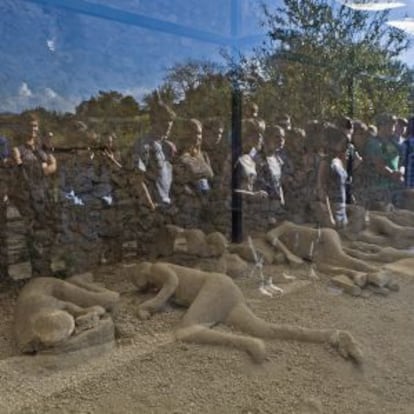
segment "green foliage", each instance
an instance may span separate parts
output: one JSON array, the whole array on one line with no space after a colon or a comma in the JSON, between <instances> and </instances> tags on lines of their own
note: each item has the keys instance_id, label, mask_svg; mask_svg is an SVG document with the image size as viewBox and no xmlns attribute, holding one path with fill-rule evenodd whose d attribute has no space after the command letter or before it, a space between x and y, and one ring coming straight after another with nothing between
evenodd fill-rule
<instances>
[{"instance_id":1,"label":"green foliage","mask_svg":"<svg viewBox=\"0 0 414 414\"><path fill-rule=\"evenodd\" d=\"M133 117L138 115L140 110L139 106L135 99L131 96L124 96L120 93L116 91L108 91L110 92L99 91L98 96L90 98L89 100L83 102L76 107L76 115L82 118L97 117L113 117L118 118Z\"/></svg>"},{"instance_id":2,"label":"green foliage","mask_svg":"<svg viewBox=\"0 0 414 414\"><path fill-rule=\"evenodd\" d=\"M158 90L155 90L145 96L143 100L145 104L145 108L147 112L150 112L151 108L158 107L158 102L159 96L163 102L173 108L174 103L177 99L177 95L172 86L168 83L164 83Z\"/></svg>"},{"instance_id":3,"label":"green foliage","mask_svg":"<svg viewBox=\"0 0 414 414\"><path fill-rule=\"evenodd\" d=\"M143 134L146 128L146 117L141 111L139 105L135 99L129 95L125 96L116 91L99 91L98 95L80 103L76 108L76 117L84 120L99 134L110 132L114 132L118 138L117 144L122 149L130 146L132 142L138 134Z\"/></svg>"},{"instance_id":4,"label":"green foliage","mask_svg":"<svg viewBox=\"0 0 414 414\"><path fill-rule=\"evenodd\" d=\"M182 63L177 64L170 68L164 80L164 84L160 90L160 95L165 102L171 104L175 103L175 109L179 116L186 118L194 117L202 120L208 118L218 117L222 119L228 119L230 116L231 92L231 85L228 77L220 66L210 61L194 60L190 59ZM150 107L153 94L144 99L145 103Z\"/></svg>"},{"instance_id":5,"label":"green foliage","mask_svg":"<svg viewBox=\"0 0 414 414\"><path fill-rule=\"evenodd\" d=\"M259 90L257 100L262 101L267 105L272 101L271 108L263 108L274 113L290 112L298 119L327 118L346 113L365 120L371 120L374 115L385 110L406 115L408 110L407 100L409 91L408 68L396 59L408 46L408 40L404 32L386 25L388 12L369 13L355 10L329 0L284 0L284 6L272 11L264 6L269 40L259 52L266 76L266 81Z\"/></svg>"}]
</instances>

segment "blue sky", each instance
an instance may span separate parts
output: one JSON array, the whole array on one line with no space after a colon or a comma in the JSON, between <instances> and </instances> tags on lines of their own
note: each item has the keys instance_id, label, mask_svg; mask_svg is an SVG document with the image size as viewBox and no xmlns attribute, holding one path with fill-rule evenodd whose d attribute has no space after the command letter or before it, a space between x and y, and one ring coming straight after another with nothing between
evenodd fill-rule
<instances>
[{"instance_id":1,"label":"blue sky","mask_svg":"<svg viewBox=\"0 0 414 414\"><path fill-rule=\"evenodd\" d=\"M221 62L220 49L231 43L232 34L242 38L246 48L259 43L264 30L260 27L260 0L1 0L0 5L0 26L2 42L0 46L0 112L7 111L16 112L38 105L62 111L72 111L79 102L102 90L117 90L140 99L143 95L159 85L167 69L175 63L187 58L206 59ZM414 0L405 0L405 5L393 11L392 18L399 21L408 15L413 16ZM403 57L410 65L414 60L414 54L412 49ZM265 0L272 5L276 5L276 0Z\"/></svg>"}]
</instances>

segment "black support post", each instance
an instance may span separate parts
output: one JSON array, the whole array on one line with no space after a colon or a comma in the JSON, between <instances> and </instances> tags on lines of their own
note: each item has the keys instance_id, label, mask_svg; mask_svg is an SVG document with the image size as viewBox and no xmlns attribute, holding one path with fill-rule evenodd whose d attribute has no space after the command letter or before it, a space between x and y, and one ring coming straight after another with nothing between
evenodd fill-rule
<instances>
[{"instance_id":1,"label":"black support post","mask_svg":"<svg viewBox=\"0 0 414 414\"><path fill-rule=\"evenodd\" d=\"M235 189L240 188L240 170L237 166L237 162L241 154L241 129L242 107L242 94L237 82L234 82L232 92L232 136L231 134L232 142L232 179L231 183L232 191L232 243L239 243L243 240L242 217L242 198L241 194L234 191Z\"/></svg>"}]
</instances>

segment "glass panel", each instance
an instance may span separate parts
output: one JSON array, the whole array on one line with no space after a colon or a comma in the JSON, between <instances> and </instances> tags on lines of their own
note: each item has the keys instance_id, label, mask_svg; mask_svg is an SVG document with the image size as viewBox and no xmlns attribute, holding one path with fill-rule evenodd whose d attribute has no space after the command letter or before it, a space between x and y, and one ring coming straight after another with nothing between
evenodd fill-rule
<instances>
[{"instance_id":1,"label":"glass panel","mask_svg":"<svg viewBox=\"0 0 414 414\"><path fill-rule=\"evenodd\" d=\"M157 2L127 0L117 1L109 0L103 1L95 1L91 2L100 6L102 5L122 11L147 17L151 19L156 19L163 23L172 23L177 24L202 31L206 31L223 35L229 35L231 21L230 17L231 9L231 0L206 2L202 0L196 0L191 2L191 6L186 0L170 1L155 1Z\"/></svg>"},{"instance_id":2,"label":"glass panel","mask_svg":"<svg viewBox=\"0 0 414 414\"><path fill-rule=\"evenodd\" d=\"M345 208L341 206L337 222L333 205L326 203L332 190L341 199L342 189L347 188L346 200L364 208L411 207L410 192L404 189L410 180L409 149L401 136L392 139L401 141L399 158L390 154L392 141L380 142L371 136L385 119L400 118L401 132L412 108L412 71L410 67L412 24L409 8L403 3L335 2L307 0L281 3L248 1L204 2L194 0L188 8L186 2L136 1L106 2L18 1L2 2L2 100L2 131L12 148L24 144L30 122L22 116L33 110L41 125L36 139L43 138L44 149L59 162L53 179L38 177L46 193L41 196L55 207L54 228L48 248L60 243L60 233L68 224L63 205L82 205L83 201L71 184L64 183L65 165L78 156L70 151L84 151L88 158L107 150L105 140L115 136L121 159L109 165L145 164L145 137L154 133L156 112L171 109L177 117L169 134L178 152L187 151L188 131L198 127L189 119L196 118L204 124L204 148L211 146L210 137L223 129L222 148L209 147L209 156L215 167L214 185L201 180L197 185L212 187L217 192L197 201L221 206L221 210L206 209L213 217L198 219L202 205L192 206L192 223L169 217L168 221L186 227L206 226L241 239L282 219L328 226L333 222L340 227L346 224ZM347 183L340 184L345 175L330 190L327 181L324 190L307 181L319 175L310 168L305 178L306 164L322 157L326 162L331 157L330 134L345 134L352 138L352 120L362 120L354 128L363 128L362 136L381 152L384 164L378 172L387 183L386 190L367 190L366 185L381 185L363 169L357 171L357 164L370 165L370 149L363 148L357 130L354 140L347 148L357 158L344 160L342 166L349 169ZM255 133L263 143L252 144L265 166L255 182L246 182L238 160ZM285 135L284 171L269 170L267 151L274 152L274 136ZM160 195L155 181L150 184L149 194L179 211L193 202L174 203L170 193ZM115 192L111 169L98 163L85 175L105 174L109 177L104 191ZM12 194L4 194L9 198L4 211L17 207ZM92 229L97 241L105 243L112 237L100 236L98 229ZM16 160L11 159L7 172L14 176ZM255 198L260 191L267 194L267 201ZM96 190L96 178L89 177L89 185ZM100 260L104 260L104 248L98 247ZM144 173L141 177L144 183L152 180ZM92 196L102 201L107 193ZM26 176L27 185L38 185ZM135 239L138 251L143 243ZM259 205L267 210L258 214ZM214 152L221 154L216 162Z\"/></svg>"},{"instance_id":3,"label":"glass panel","mask_svg":"<svg viewBox=\"0 0 414 414\"><path fill-rule=\"evenodd\" d=\"M286 284L297 278L306 280L310 302L315 300L315 290L310 281L319 278L320 295L345 293L366 298L373 294L386 296L399 289L392 270L384 265L404 258L412 261L392 265L411 276L414 255L414 87L413 10L409 1L389 0L279 0L2 0L0 7L0 284L10 293L39 276L51 276L56 285L63 279L95 294L108 293L106 307L110 310L119 297L97 285L90 285L90 275L69 279L92 270L116 292L126 292L121 300L129 312L131 262L167 261L195 269L224 273L235 278L242 274L250 277L239 283L244 292L259 288L266 299L282 291L271 282L273 277ZM88 303L86 310L68 303L57 324L73 347L107 338L114 340L113 329L94 336L94 328L107 319L99 301ZM17 338L20 351L34 353L48 346L70 351L57 338L46 340L27 317L33 336ZM334 331L322 331L311 337L313 343L330 341L345 353L347 346L359 357L350 338ZM229 278L207 311L227 303ZM212 324L228 321L226 316L215 319L206 311L198 322ZM259 360L265 355L260 343L253 341L249 352ZM144 319L162 307L150 302L149 309L140 309L139 316ZM259 408L236 406L240 412L269 411L270 405ZM124 320L136 340L137 325L127 316ZM331 314L331 300L328 309L308 317L310 321ZM369 316L370 320L390 321L389 314ZM16 296L11 294L6 314L11 315ZM7 357L15 354L12 343L7 339ZM199 412L233 412L229 410L210 408ZM309 338L302 329L292 337ZM165 412L188 412L175 406ZM6 332L12 332L11 320L6 320ZM274 412L292 412L290 405ZM209 276L191 271L195 279ZM302 288L301 281L285 290ZM189 281L187 272L179 280Z\"/></svg>"}]
</instances>

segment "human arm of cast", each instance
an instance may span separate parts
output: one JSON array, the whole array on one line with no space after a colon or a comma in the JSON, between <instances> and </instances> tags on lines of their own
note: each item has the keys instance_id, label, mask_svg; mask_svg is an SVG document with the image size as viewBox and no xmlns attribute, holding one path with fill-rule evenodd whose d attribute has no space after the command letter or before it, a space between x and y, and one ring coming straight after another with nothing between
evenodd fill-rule
<instances>
[{"instance_id":1,"label":"human arm of cast","mask_svg":"<svg viewBox=\"0 0 414 414\"><path fill-rule=\"evenodd\" d=\"M173 270L161 265L153 264L151 270L151 276L150 285L154 284L156 287L161 286L161 288L156 296L146 301L139 305L138 313L139 319L148 319L153 314L159 311L174 294L178 286L179 282L177 275Z\"/></svg>"}]
</instances>

